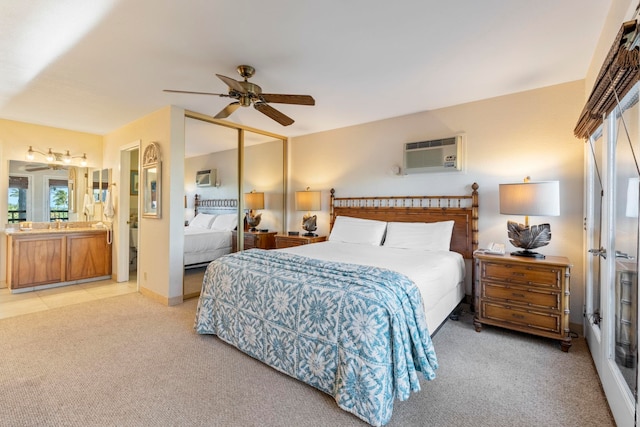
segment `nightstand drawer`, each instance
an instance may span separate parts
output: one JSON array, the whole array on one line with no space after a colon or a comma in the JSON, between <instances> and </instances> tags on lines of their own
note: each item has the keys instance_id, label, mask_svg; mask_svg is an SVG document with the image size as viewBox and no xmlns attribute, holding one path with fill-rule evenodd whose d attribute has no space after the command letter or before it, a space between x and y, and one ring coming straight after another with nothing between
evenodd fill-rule
<instances>
[{"instance_id":1,"label":"nightstand drawer","mask_svg":"<svg viewBox=\"0 0 640 427\"><path fill-rule=\"evenodd\" d=\"M280 234L275 236L275 245L276 249L280 249L315 243L322 242L326 241L326 236L316 236L294 235L284 235Z\"/></svg>"},{"instance_id":2,"label":"nightstand drawer","mask_svg":"<svg viewBox=\"0 0 640 427\"><path fill-rule=\"evenodd\" d=\"M477 332L481 332L483 323L560 340L562 351L566 352L571 346L571 336L569 327L570 301L570 262L566 257L550 256L543 258L530 258L507 255L494 255L483 253L475 253L476 275L474 285L475 310L474 325Z\"/></svg>"},{"instance_id":3,"label":"nightstand drawer","mask_svg":"<svg viewBox=\"0 0 640 427\"><path fill-rule=\"evenodd\" d=\"M275 238L276 232L256 232L246 231L244 234L244 250L256 248L261 249L275 249ZM237 231L233 230L232 233L232 252L236 252L238 250L237 245Z\"/></svg>"},{"instance_id":4,"label":"nightstand drawer","mask_svg":"<svg viewBox=\"0 0 640 427\"><path fill-rule=\"evenodd\" d=\"M483 293L482 297L520 303L529 306L533 306L548 309L560 310L560 294L557 292L507 285L496 283L486 282L482 289Z\"/></svg>"},{"instance_id":5,"label":"nightstand drawer","mask_svg":"<svg viewBox=\"0 0 640 427\"><path fill-rule=\"evenodd\" d=\"M304 245L309 243L306 240L298 238L293 238L282 236L277 236L276 239L276 247L277 249L290 247Z\"/></svg>"},{"instance_id":6,"label":"nightstand drawer","mask_svg":"<svg viewBox=\"0 0 640 427\"><path fill-rule=\"evenodd\" d=\"M498 325L503 322L509 327L514 325L520 326L526 331L533 329L549 333L557 334L561 334L561 314L557 314L541 312L537 312L530 310L521 309L511 306L486 302L482 302L480 309L484 319L493 321Z\"/></svg>"},{"instance_id":7,"label":"nightstand drawer","mask_svg":"<svg viewBox=\"0 0 640 427\"><path fill-rule=\"evenodd\" d=\"M536 285L560 289L562 269L538 267L534 267L516 264L485 262L481 272L482 280L490 279L529 285Z\"/></svg>"}]
</instances>

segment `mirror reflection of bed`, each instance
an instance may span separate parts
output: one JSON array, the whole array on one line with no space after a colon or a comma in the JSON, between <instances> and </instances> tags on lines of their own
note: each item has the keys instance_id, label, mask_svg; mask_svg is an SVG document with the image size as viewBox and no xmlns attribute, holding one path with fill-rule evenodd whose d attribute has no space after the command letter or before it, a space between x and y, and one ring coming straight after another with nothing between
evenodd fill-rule
<instances>
[{"instance_id":1,"label":"mirror reflection of bed","mask_svg":"<svg viewBox=\"0 0 640 427\"><path fill-rule=\"evenodd\" d=\"M199 295L206 266L212 261L231 252L232 248L232 231L237 228L238 220L238 206L237 199L201 199L197 194L194 199L194 217L185 224L183 298L191 298Z\"/></svg>"}]
</instances>

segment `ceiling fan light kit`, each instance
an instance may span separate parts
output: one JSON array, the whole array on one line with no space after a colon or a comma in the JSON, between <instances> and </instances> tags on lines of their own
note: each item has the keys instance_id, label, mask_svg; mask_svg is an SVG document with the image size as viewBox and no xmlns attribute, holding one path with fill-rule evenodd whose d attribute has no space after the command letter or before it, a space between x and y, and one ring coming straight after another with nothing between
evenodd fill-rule
<instances>
[{"instance_id":1,"label":"ceiling fan light kit","mask_svg":"<svg viewBox=\"0 0 640 427\"><path fill-rule=\"evenodd\" d=\"M314 98L309 95L269 94L263 94L260 86L248 81L255 73L255 68L248 65L239 65L236 70L244 80L240 81L218 74L215 75L228 86L228 93L224 94L204 92L198 92L164 89L165 92L192 94L209 95L232 98L237 100L229 104L213 117L217 119L223 119L229 116L241 106L246 107L253 105L255 109L284 126L291 125L295 121L278 110L269 105L269 103L277 103L314 106L315 102Z\"/></svg>"}]
</instances>

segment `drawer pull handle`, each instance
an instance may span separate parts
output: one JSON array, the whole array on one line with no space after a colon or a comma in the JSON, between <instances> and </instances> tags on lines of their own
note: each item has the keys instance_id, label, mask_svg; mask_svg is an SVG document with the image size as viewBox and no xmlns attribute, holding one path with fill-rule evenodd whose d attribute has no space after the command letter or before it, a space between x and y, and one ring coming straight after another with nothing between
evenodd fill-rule
<instances>
[{"instance_id":1,"label":"drawer pull handle","mask_svg":"<svg viewBox=\"0 0 640 427\"><path fill-rule=\"evenodd\" d=\"M524 277L524 273L522 273L512 272L512 274L513 276Z\"/></svg>"},{"instance_id":2,"label":"drawer pull handle","mask_svg":"<svg viewBox=\"0 0 640 427\"><path fill-rule=\"evenodd\" d=\"M519 319L524 319L524 315L513 313L512 312L512 317Z\"/></svg>"},{"instance_id":3,"label":"drawer pull handle","mask_svg":"<svg viewBox=\"0 0 640 427\"><path fill-rule=\"evenodd\" d=\"M512 296L517 297L524 298L525 296L524 294L518 293L512 293Z\"/></svg>"}]
</instances>

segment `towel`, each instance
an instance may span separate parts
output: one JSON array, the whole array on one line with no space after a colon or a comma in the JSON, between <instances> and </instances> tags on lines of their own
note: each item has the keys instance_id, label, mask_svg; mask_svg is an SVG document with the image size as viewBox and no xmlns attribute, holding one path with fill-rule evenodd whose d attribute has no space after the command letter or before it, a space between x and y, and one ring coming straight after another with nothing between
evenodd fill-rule
<instances>
[{"instance_id":1,"label":"towel","mask_svg":"<svg viewBox=\"0 0 640 427\"><path fill-rule=\"evenodd\" d=\"M105 203L104 212L104 216L108 219L112 218L115 214L115 209L114 207L112 194L111 189L107 190Z\"/></svg>"},{"instance_id":2,"label":"towel","mask_svg":"<svg viewBox=\"0 0 640 427\"><path fill-rule=\"evenodd\" d=\"M94 208L93 199L91 195L87 193L84 195L83 208L83 213L87 216L87 220L93 219L92 218L94 214Z\"/></svg>"}]
</instances>

